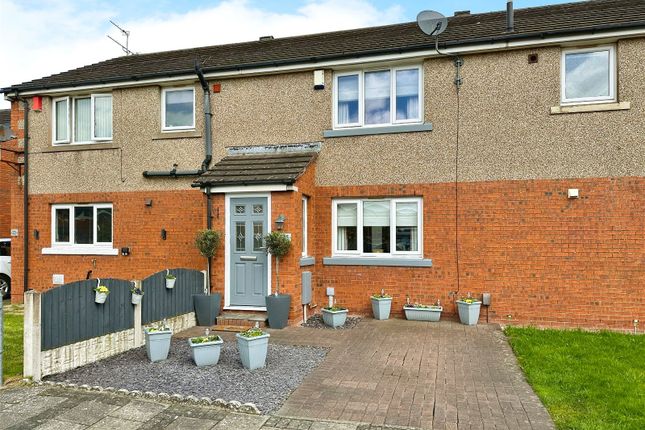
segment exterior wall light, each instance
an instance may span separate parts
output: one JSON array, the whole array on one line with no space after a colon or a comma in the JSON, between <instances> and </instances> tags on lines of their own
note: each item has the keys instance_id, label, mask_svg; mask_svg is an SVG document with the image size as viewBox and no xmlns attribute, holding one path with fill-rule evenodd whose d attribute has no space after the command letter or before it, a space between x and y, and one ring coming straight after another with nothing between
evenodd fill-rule
<instances>
[{"instance_id":1,"label":"exterior wall light","mask_svg":"<svg viewBox=\"0 0 645 430\"><path fill-rule=\"evenodd\" d=\"M280 214L275 221L275 226L277 230L282 230L286 219L284 215Z\"/></svg>"}]
</instances>

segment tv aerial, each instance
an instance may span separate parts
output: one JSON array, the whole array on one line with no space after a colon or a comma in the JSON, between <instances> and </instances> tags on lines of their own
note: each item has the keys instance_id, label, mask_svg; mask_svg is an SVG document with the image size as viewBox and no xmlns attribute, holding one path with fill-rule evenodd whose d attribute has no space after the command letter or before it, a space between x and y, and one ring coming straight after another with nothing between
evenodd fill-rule
<instances>
[{"instance_id":1,"label":"tv aerial","mask_svg":"<svg viewBox=\"0 0 645 430\"><path fill-rule=\"evenodd\" d=\"M134 55L135 53L129 49L129 41L130 31L124 29L111 20L108 21L121 32L124 37L125 35L125 45L124 45L113 38L109 35L107 35L108 38L121 47L121 48L126 54L127 55Z\"/></svg>"},{"instance_id":2,"label":"tv aerial","mask_svg":"<svg viewBox=\"0 0 645 430\"><path fill-rule=\"evenodd\" d=\"M463 82L461 75L461 68L463 65L463 59L456 55L444 53L439 50L438 36L446 30L448 26L448 20L444 15L438 12L430 10L423 10L417 16L417 24L421 31L434 38L435 45L435 49L439 55L453 57L456 70L455 84L458 92Z\"/></svg>"}]
</instances>

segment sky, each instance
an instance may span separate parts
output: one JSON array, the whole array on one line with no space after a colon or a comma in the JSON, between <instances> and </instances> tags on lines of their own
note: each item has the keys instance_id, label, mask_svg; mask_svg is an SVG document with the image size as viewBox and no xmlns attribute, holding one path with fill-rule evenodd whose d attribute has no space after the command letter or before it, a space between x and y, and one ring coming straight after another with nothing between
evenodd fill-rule
<instances>
[{"instance_id":1,"label":"sky","mask_svg":"<svg viewBox=\"0 0 645 430\"><path fill-rule=\"evenodd\" d=\"M448 16L459 10L470 10L474 13L506 9L506 0L428 0L422 1L402 0L145 0L0 0L0 40L3 44L0 59L0 88L61 72L118 56L123 55L121 48L109 39L107 34L124 43L126 39L108 21L113 20L123 28L131 32L129 46L132 51L142 53L252 40L264 35L279 37L413 21L422 9L436 10ZM515 0L516 8L568 2L573 0ZM0 108L8 108L9 104L2 97Z\"/></svg>"}]
</instances>

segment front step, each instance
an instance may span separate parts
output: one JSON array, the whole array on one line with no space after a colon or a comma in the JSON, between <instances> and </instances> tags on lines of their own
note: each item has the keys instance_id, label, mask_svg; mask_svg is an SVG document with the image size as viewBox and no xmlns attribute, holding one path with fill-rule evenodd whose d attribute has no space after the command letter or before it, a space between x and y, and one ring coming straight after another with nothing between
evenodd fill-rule
<instances>
[{"instance_id":1,"label":"front step","mask_svg":"<svg viewBox=\"0 0 645 430\"><path fill-rule=\"evenodd\" d=\"M223 327L225 326L230 329L236 328L240 328L243 330L253 327L258 324L261 329L267 327L267 312L225 312L217 317L217 325Z\"/></svg>"}]
</instances>

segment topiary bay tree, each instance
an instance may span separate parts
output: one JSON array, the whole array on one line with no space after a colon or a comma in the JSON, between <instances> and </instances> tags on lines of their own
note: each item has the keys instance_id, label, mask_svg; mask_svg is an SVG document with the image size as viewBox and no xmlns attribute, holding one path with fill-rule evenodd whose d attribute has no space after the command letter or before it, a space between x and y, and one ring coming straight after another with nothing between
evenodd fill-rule
<instances>
[{"instance_id":1,"label":"topiary bay tree","mask_svg":"<svg viewBox=\"0 0 645 430\"><path fill-rule=\"evenodd\" d=\"M270 328L283 328L287 326L291 300L291 296L286 294L280 294L280 290L279 267L280 259L289 253L291 246L291 241L288 235L279 231L275 231L268 234L264 238L266 253L275 257L276 273L276 284L275 293L266 297L267 310Z\"/></svg>"}]
</instances>

